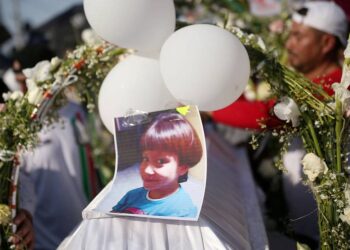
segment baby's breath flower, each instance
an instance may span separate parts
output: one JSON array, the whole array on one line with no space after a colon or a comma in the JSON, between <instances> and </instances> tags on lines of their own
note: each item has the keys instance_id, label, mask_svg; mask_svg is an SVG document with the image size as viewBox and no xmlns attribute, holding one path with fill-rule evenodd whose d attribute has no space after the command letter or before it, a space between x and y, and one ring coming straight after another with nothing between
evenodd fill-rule
<instances>
[{"instance_id":1,"label":"baby's breath flower","mask_svg":"<svg viewBox=\"0 0 350 250\"><path fill-rule=\"evenodd\" d=\"M82 33L81 38L82 36L82 40L89 46L92 46L101 44L104 41L91 29L85 29Z\"/></svg>"},{"instance_id":2,"label":"baby's breath flower","mask_svg":"<svg viewBox=\"0 0 350 250\"><path fill-rule=\"evenodd\" d=\"M324 194L320 194L320 198L323 200L327 200L329 197L328 196Z\"/></svg>"}]
</instances>

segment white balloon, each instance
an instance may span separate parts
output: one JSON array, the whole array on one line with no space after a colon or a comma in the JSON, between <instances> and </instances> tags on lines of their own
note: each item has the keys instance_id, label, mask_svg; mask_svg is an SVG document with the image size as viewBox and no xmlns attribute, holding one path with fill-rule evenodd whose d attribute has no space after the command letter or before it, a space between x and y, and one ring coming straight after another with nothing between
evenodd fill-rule
<instances>
[{"instance_id":1,"label":"white balloon","mask_svg":"<svg viewBox=\"0 0 350 250\"><path fill-rule=\"evenodd\" d=\"M114 130L114 118L127 115L128 111L133 110L137 111L150 112L164 109L165 108L173 108L177 106L177 101L169 92L165 85L161 76L159 62L158 60L132 55L127 58L115 66L109 73L103 82L99 94L98 106L101 119L104 124L112 134Z\"/></svg>"},{"instance_id":2,"label":"white balloon","mask_svg":"<svg viewBox=\"0 0 350 250\"><path fill-rule=\"evenodd\" d=\"M147 54L153 54L158 53L163 43L173 32L175 28L175 9L173 0L84 0L84 8L85 14L89 23L99 36L113 44L123 47L138 50Z\"/></svg>"},{"instance_id":3,"label":"white balloon","mask_svg":"<svg viewBox=\"0 0 350 250\"><path fill-rule=\"evenodd\" d=\"M199 24L185 27L177 31L170 36L162 47L160 55L160 62L161 72L167 87L174 97L184 104L196 104L201 111L211 111L223 108L235 101L243 92L248 82L250 71L250 65L248 55L246 50L239 40L234 35L227 31L214 25Z\"/></svg>"}]
</instances>

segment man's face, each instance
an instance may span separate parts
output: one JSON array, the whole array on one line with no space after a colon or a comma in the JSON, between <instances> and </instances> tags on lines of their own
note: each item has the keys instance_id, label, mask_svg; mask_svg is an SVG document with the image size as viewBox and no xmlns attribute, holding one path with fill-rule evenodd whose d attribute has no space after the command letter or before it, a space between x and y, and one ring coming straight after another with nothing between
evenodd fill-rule
<instances>
[{"instance_id":1,"label":"man's face","mask_svg":"<svg viewBox=\"0 0 350 250\"><path fill-rule=\"evenodd\" d=\"M290 33L288 39L286 43L286 47L288 54L288 58L289 64L301 73L306 74L313 70L323 59L322 48L322 43L321 41L322 37L322 33L312 28L305 25L293 22Z\"/></svg>"},{"instance_id":2,"label":"man's face","mask_svg":"<svg viewBox=\"0 0 350 250\"><path fill-rule=\"evenodd\" d=\"M143 152L143 158L140 167L140 173L144 184L144 188L150 191L161 191L166 193L167 191L172 192L174 188L178 188L178 177L186 173L188 169L185 167L181 167L179 166L177 154L171 152L154 150L147 150Z\"/></svg>"}]
</instances>

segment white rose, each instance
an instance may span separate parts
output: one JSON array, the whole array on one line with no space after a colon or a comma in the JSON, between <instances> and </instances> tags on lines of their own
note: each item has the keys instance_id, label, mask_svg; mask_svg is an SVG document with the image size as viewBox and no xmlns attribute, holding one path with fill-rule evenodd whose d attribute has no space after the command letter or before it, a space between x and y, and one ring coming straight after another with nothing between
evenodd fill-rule
<instances>
[{"instance_id":1,"label":"white rose","mask_svg":"<svg viewBox=\"0 0 350 250\"><path fill-rule=\"evenodd\" d=\"M46 61L42 61L36 64L34 68L28 69L30 68L26 69L23 70L23 74L29 79L31 79L36 82L42 82L48 80L49 80L53 77L52 76L50 72L51 68L51 64L49 61L45 60Z\"/></svg>"},{"instance_id":2,"label":"white rose","mask_svg":"<svg viewBox=\"0 0 350 250\"><path fill-rule=\"evenodd\" d=\"M6 92L8 93L3 93L2 96L5 102L6 101L10 99L11 92Z\"/></svg>"},{"instance_id":3,"label":"white rose","mask_svg":"<svg viewBox=\"0 0 350 250\"><path fill-rule=\"evenodd\" d=\"M257 90L257 99L260 100L266 100L271 97L272 93L271 90L271 86L267 82L263 82L259 84L258 83Z\"/></svg>"},{"instance_id":4,"label":"white rose","mask_svg":"<svg viewBox=\"0 0 350 250\"><path fill-rule=\"evenodd\" d=\"M3 95L2 95L4 100L6 101L9 100L17 100L23 97L23 93L20 91L15 91L13 92L3 93Z\"/></svg>"},{"instance_id":5,"label":"white rose","mask_svg":"<svg viewBox=\"0 0 350 250\"><path fill-rule=\"evenodd\" d=\"M336 99L340 100L342 104L342 110L345 111L349 109L350 107L350 91L346 88L348 88L347 83L344 87L344 84L339 83L335 83L331 85L333 89L334 90ZM348 79L349 80L350 82L350 79Z\"/></svg>"},{"instance_id":6,"label":"white rose","mask_svg":"<svg viewBox=\"0 0 350 250\"><path fill-rule=\"evenodd\" d=\"M313 153L307 153L302 160L303 170L304 174L307 175L308 179L311 181L315 181L316 178L321 174L325 174L329 171L328 170L326 163L323 160Z\"/></svg>"},{"instance_id":7,"label":"white rose","mask_svg":"<svg viewBox=\"0 0 350 250\"><path fill-rule=\"evenodd\" d=\"M294 100L288 97L281 97L281 102L275 105L274 108L274 112L277 117L281 120L284 120L288 122L291 121L293 126L293 127L297 127L299 124L299 117L301 114L297 105L294 101Z\"/></svg>"},{"instance_id":8,"label":"white rose","mask_svg":"<svg viewBox=\"0 0 350 250\"><path fill-rule=\"evenodd\" d=\"M44 98L44 92L41 88L37 87L32 89L29 91L28 89L28 102L34 105L38 105Z\"/></svg>"},{"instance_id":9,"label":"white rose","mask_svg":"<svg viewBox=\"0 0 350 250\"><path fill-rule=\"evenodd\" d=\"M12 100L17 100L23 97L23 93L20 91L15 91L11 93L10 98Z\"/></svg>"},{"instance_id":10,"label":"white rose","mask_svg":"<svg viewBox=\"0 0 350 250\"><path fill-rule=\"evenodd\" d=\"M341 216L340 214L340 219L344 222L350 225L350 206L347 206L344 210L344 212Z\"/></svg>"},{"instance_id":11,"label":"white rose","mask_svg":"<svg viewBox=\"0 0 350 250\"><path fill-rule=\"evenodd\" d=\"M53 57L50 62L51 65L50 70L51 72L56 70L61 64L62 60L57 57Z\"/></svg>"},{"instance_id":12,"label":"white rose","mask_svg":"<svg viewBox=\"0 0 350 250\"><path fill-rule=\"evenodd\" d=\"M88 46L92 46L97 45L102 43L102 41L95 32L91 29L85 29L82 33L81 37L82 37L83 42L87 44Z\"/></svg>"}]
</instances>

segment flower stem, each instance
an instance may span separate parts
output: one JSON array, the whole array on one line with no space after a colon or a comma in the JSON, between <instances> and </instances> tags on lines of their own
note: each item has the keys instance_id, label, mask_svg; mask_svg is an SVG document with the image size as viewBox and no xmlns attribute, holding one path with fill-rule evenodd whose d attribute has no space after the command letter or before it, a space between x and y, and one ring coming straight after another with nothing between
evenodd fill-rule
<instances>
[{"instance_id":1,"label":"flower stem","mask_svg":"<svg viewBox=\"0 0 350 250\"><path fill-rule=\"evenodd\" d=\"M343 126L342 108L342 104L340 100L338 99L336 99L336 122L335 126L336 140L336 170L339 174L341 171L341 165L342 167L341 158L341 142Z\"/></svg>"},{"instance_id":2,"label":"flower stem","mask_svg":"<svg viewBox=\"0 0 350 250\"><path fill-rule=\"evenodd\" d=\"M319 142L316 135L313 125L312 121L309 116L308 116L304 114L303 117L307 124L308 129L310 133L316 152L319 157L324 159L319 143Z\"/></svg>"}]
</instances>

